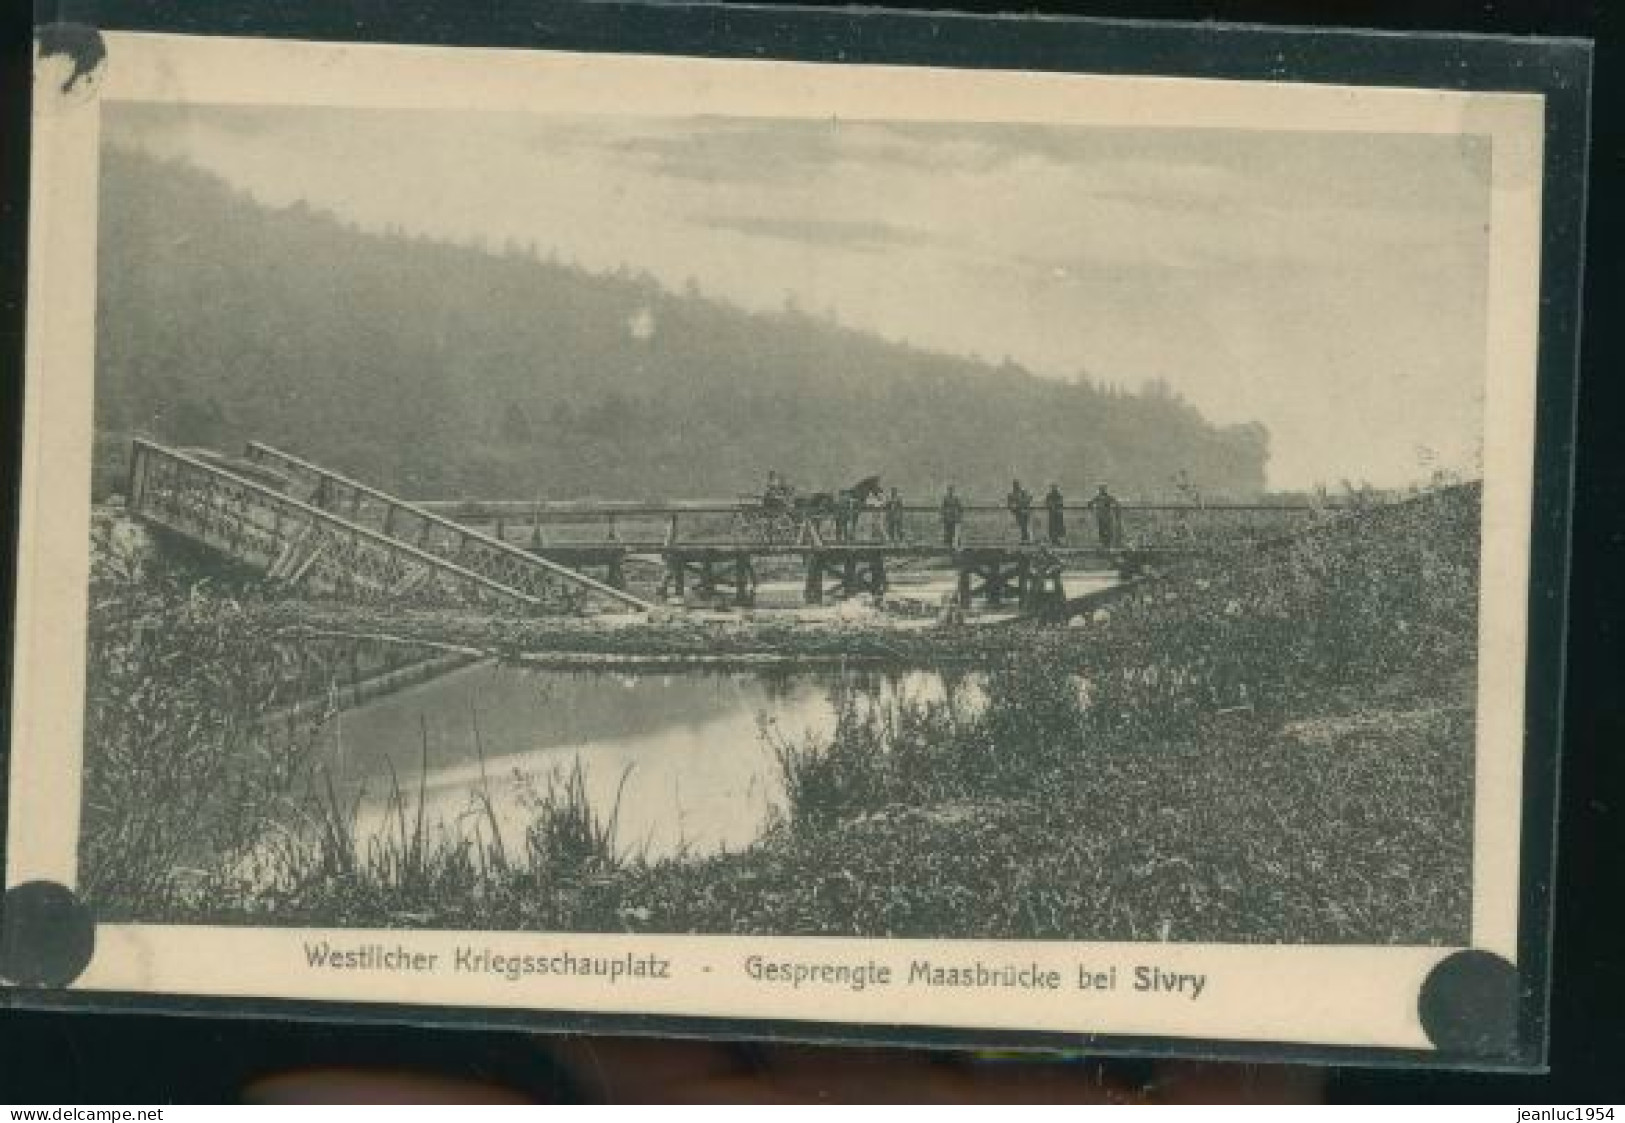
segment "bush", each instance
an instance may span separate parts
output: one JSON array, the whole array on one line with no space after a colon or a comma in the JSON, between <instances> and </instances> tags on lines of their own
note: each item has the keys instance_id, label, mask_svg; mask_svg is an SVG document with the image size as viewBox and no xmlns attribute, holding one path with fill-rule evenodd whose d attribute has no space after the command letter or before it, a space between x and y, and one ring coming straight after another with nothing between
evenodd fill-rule
<instances>
[{"instance_id":1,"label":"bush","mask_svg":"<svg viewBox=\"0 0 1625 1123\"><path fill-rule=\"evenodd\" d=\"M885 759L890 733L880 705L862 706L858 690L840 685L831 694L836 716L835 729L826 741L811 735L797 742L781 736L773 727L763 726L777 762L793 828L820 830L840 818L881 807L888 799Z\"/></svg>"}]
</instances>

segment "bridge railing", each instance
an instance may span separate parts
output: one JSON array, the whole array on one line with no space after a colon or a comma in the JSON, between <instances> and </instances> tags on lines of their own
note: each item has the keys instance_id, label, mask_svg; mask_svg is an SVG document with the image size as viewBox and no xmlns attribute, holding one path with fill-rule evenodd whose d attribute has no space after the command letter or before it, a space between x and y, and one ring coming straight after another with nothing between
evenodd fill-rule
<instances>
[{"instance_id":1,"label":"bridge railing","mask_svg":"<svg viewBox=\"0 0 1625 1123\"><path fill-rule=\"evenodd\" d=\"M132 514L224 554L241 564L272 576L344 598L371 601L410 600L452 604L516 604L530 609L544 606L540 599L264 484L186 453L138 439L133 440L127 505Z\"/></svg>"},{"instance_id":2,"label":"bridge railing","mask_svg":"<svg viewBox=\"0 0 1625 1123\"><path fill-rule=\"evenodd\" d=\"M417 505L457 523L525 547L572 546L619 543L631 547L654 548L667 543L747 544L769 532L784 533L785 527L770 528L771 519L756 502L680 501L669 503L465 501L421 501ZM1118 509L1121 542L1125 547L1187 549L1268 539L1336 514L1338 505L1283 504L1185 504L1123 503ZM1014 514L1001 504L967 504L960 535L962 544L1009 544L1020 540ZM902 514L902 539L911 543L936 544L945 540L938 505L908 504ZM1095 509L1077 503L1064 507L1065 544L1088 547L1101 545ZM853 541L879 543L887 539L885 511L871 507L859 511ZM1034 540L1047 540L1047 512L1039 506L1030 515L1029 532ZM834 541L833 520L824 519L820 530L824 541Z\"/></svg>"},{"instance_id":3,"label":"bridge railing","mask_svg":"<svg viewBox=\"0 0 1625 1123\"><path fill-rule=\"evenodd\" d=\"M283 474L299 484L313 506L336 513L358 524L374 527L387 538L411 544L415 548L522 591L540 600L569 599L588 592L640 610L653 607L638 597L529 552L474 525L461 523L263 443L250 441L245 452L250 462Z\"/></svg>"}]
</instances>

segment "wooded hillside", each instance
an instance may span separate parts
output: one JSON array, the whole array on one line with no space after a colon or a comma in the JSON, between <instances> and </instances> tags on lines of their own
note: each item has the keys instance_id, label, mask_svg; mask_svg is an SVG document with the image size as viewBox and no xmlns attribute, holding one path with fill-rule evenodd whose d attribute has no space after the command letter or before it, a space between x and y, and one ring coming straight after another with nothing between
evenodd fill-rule
<instances>
[{"instance_id":1,"label":"wooded hillside","mask_svg":"<svg viewBox=\"0 0 1625 1123\"><path fill-rule=\"evenodd\" d=\"M1258 425L1215 427L1160 386L1139 393L1039 378L1017 366L926 352L798 311L752 314L708 298L694 285L673 293L645 275L591 273L524 246L460 246L398 232L371 234L303 206L269 209L197 168L110 145L104 148L101 214L97 413L100 487L116 479L120 451L131 433L180 444L231 448L252 437L267 441L415 497L724 497L759 489L767 468L779 468L803 489L830 488L875 472L922 500L952 479L976 501L997 501L1014 471L1034 489L1056 478L1074 495L1105 479L1123 496L1167 495L1181 471L1208 495L1248 496L1263 489L1268 434Z\"/></svg>"}]
</instances>

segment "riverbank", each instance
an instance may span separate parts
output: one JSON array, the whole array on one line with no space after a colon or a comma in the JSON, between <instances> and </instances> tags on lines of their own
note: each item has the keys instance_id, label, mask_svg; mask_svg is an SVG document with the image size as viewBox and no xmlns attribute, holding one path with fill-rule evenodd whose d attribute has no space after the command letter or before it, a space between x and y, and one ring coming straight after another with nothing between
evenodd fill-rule
<instances>
[{"instance_id":1,"label":"riverbank","mask_svg":"<svg viewBox=\"0 0 1625 1123\"><path fill-rule=\"evenodd\" d=\"M848 781L852 804L818 819L782 821L744 852L651 864L613 861L589 842L560 867L501 871L460 866L452 852L427 855L417 874L392 878L377 867L316 875L277 893L198 903L190 918L211 922L548 931L631 931L887 937L1412 944L1460 944L1468 939L1471 889L1471 687L1465 673L1440 696L1395 689L1387 707L1334 708L1276 723L1245 714L1213 716L1178 740L1101 750L980 791L884 795L872 802Z\"/></svg>"},{"instance_id":2,"label":"riverbank","mask_svg":"<svg viewBox=\"0 0 1625 1123\"><path fill-rule=\"evenodd\" d=\"M255 607L256 626L271 634L310 632L334 636L379 636L483 652L495 658L553 666L649 666L691 663L737 666L796 664L977 662L996 658L1029 647L1035 627L1022 621L942 626L931 620L904 620L861 613L843 617L809 618L788 613L685 613L649 618L631 615L517 618L451 609L368 609L349 606L282 602Z\"/></svg>"},{"instance_id":3,"label":"riverbank","mask_svg":"<svg viewBox=\"0 0 1625 1123\"><path fill-rule=\"evenodd\" d=\"M579 780L549 787L524 838L475 837L436 846L404 835L396 852L364 856L338 836L287 852L274 867L171 904L165 915L208 922L834 935L1361 943L1462 943L1469 937L1479 493L1463 487L1347 520L1324 532L1168 577L1129 596L1081 628L921 629L914 653L927 659L967 640L988 666L987 706L970 716L944 706L841 697L836 730L822 742L774 745L787 796L780 821L746 851L689 861L639 862L617 845L613 810L584 804ZM570 650L612 653L639 633L529 621L495 623L389 616L394 629L501 628L515 654ZM774 633L756 621L741 629L664 624L668 650L703 655L759 644ZM844 655L900 636L795 628L798 653L826 642Z\"/></svg>"}]
</instances>

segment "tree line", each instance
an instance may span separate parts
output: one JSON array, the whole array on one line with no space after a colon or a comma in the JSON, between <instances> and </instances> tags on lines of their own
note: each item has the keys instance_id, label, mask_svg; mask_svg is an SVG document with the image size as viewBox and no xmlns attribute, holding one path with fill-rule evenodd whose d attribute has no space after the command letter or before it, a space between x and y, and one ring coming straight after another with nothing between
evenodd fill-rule
<instances>
[{"instance_id":1,"label":"tree line","mask_svg":"<svg viewBox=\"0 0 1625 1123\"><path fill-rule=\"evenodd\" d=\"M1170 496L1181 478L1213 496L1248 497L1263 489L1269 438L1261 425L1214 426L1160 383L1132 393L1081 376L1072 382L1038 377L1017 364L942 354L879 337L795 308L756 314L708 297L693 282L675 291L629 268L603 274L547 258L534 245L462 245L401 231L368 232L309 206L268 207L193 165L110 144L103 148L99 262L97 395L98 489L115 488L128 436L228 449L250 438L268 441L414 498L725 497L758 488L770 467L810 490L838 487L873 473L921 498L951 481L978 500L992 501L1017 473L1031 485L1057 480L1072 494L1106 480L1124 496Z\"/></svg>"}]
</instances>

